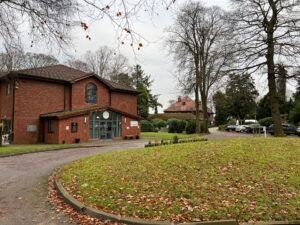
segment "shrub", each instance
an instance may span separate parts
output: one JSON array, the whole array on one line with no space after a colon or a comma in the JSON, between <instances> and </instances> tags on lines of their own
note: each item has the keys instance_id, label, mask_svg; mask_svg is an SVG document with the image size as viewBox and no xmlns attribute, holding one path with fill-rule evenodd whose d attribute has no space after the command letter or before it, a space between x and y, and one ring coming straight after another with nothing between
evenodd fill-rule
<instances>
[{"instance_id":1,"label":"shrub","mask_svg":"<svg viewBox=\"0 0 300 225\"><path fill-rule=\"evenodd\" d=\"M183 133L181 132L185 131L186 125L188 123L184 120L180 120L179 123L178 132L176 133Z\"/></svg>"},{"instance_id":2,"label":"shrub","mask_svg":"<svg viewBox=\"0 0 300 225\"><path fill-rule=\"evenodd\" d=\"M144 146L147 147L153 147L172 144L188 143L193 142L197 142L208 141L208 139L202 138L191 138L183 139L179 139L177 138L179 137L175 136L174 135L173 140L161 140L161 142L159 143L155 143L157 142L153 143L150 142Z\"/></svg>"},{"instance_id":3,"label":"shrub","mask_svg":"<svg viewBox=\"0 0 300 225\"><path fill-rule=\"evenodd\" d=\"M219 125L218 128L219 131L225 131L226 125Z\"/></svg>"},{"instance_id":4,"label":"shrub","mask_svg":"<svg viewBox=\"0 0 300 225\"><path fill-rule=\"evenodd\" d=\"M176 133L178 129L179 124L179 120L175 119L170 119L168 122L168 132L171 133Z\"/></svg>"},{"instance_id":5,"label":"shrub","mask_svg":"<svg viewBox=\"0 0 300 225\"><path fill-rule=\"evenodd\" d=\"M263 126L269 127L272 123L273 125L273 122L272 117L265 117L267 118L260 119L259 122L260 125Z\"/></svg>"},{"instance_id":6,"label":"shrub","mask_svg":"<svg viewBox=\"0 0 300 225\"><path fill-rule=\"evenodd\" d=\"M295 124L298 124L300 121L300 102L297 102L294 107L289 113L289 120Z\"/></svg>"},{"instance_id":7,"label":"shrub","mask_svg":"<svg viewBox=\"0 0 300 225\"><path fill-rule=\"evenodd\" d=\"M152 121L155 127L156 128L160 129L167 126L167 122L161 119L153 119Z\"/></svg>"},{"instance_id":8,"label":"shrub","mask_svg":"<svg viewBox=\"0 0 300 225\"><path fill-rule=\"evenodd\" d=\"M173 142L174 144L178 143L178 137L175 135L173 138Z\"/></svg>"},{"instance_id":9,"label":"shrub","mask_svg":"<svg viewBox=\"0 0 300 225\"><path fill-rule=\"evenodd\" d=\"M168 122L168 132L171 133L181 133L185 130L186 122L184 120L170 119Z\"/></svg>"},{"instance_id":10,"label":"shrub","mask_svg":"<svg viewBox=\"0 0 300 225\"><path fill-rule=\"evenodd\" d=\"M186 124L186 126L185 130L187 134L192 134L196 132L196 121L194 120L188 120Z\"/></svg>"},{"instance_id":11,"label":"shrub","mask_svg":"<svg viewBox=\"0 0 300 225\"><path fill-rule=\"evenodd\" d=\"M141 123L141 132L154 132L155 130L154 126L152 122L147 120L142 120Z\"/></svg>"}]
</instances>

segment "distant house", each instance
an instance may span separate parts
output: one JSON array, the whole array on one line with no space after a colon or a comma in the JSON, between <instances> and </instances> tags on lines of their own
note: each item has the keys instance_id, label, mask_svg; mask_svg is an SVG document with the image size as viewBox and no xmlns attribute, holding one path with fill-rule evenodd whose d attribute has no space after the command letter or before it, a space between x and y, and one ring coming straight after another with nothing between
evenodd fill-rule
<instances>
[{"instance_id":1,"label":"distant house","mask_svg":"<svg viewBox=\"0 0 300 225\"><path fill-rule=\"evenodd\" d=\"M182 118L185 117L191 118L192 116L194 119L196 112L195 101L191 99L191 98L187 96L182 96L184 97L178 97L178 100L170 105L167 109L164 110L164 114L172 116L172 115L175 116L177 115ZM208 108L209 120L211 123L213 120L213 114L214 114L211 109ZM203 112L201 103L199 104L200 118L203 119ZM183 113L184 115L184 116L182 115Z\"/></svg>"},{"instance_id":2,"label":"distant house","mask_svg":"<svg viewBox=\"0 0 300 225\"><path fill-rule=\"evenodd\" d=\"M138 91L130 87L118 84L114 82L101 78L95 74L91 73L87 73L62 65L55 65L45 67L15 71L8 73L0 73L0 116L2 127L4 134L9 135L11 143L35 143L39 142L50 143L63 143L86 142L92 139L104 140L117 138L136 137L140 136L140 118L137 113L137 99Z\"/></svg>"}]
</instances>

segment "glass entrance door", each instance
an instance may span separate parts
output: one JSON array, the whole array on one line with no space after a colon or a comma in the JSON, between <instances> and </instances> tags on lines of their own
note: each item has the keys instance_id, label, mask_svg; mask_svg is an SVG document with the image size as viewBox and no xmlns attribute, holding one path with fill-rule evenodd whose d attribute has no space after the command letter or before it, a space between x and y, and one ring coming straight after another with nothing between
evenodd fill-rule
<instances>
[{"instance_id":1,"label":"glass entrance door","mask_svg":"<svg viewBox=\"0 0 300 225\"><path fill-rule=\"evenodd\" d=\"M100 124L100 133L99 131L100 137L98 138L104 140L108 139L112 139L113 136L112 131L112 122L110 121L101 121Z\"/></svg>"},{"instance_id":2,"label":"glass entrance door","mask_svg":"<svg viewBox=\"0 0 300 225\"><path fill-rule=\"evenodd\" d=\"M95 139L107 140L111 139L115 137L119 137L120 135L120 131L121 127L120 123L121 119L121 115L117 113L113 112L102 111L99 111L95 112L91 112L90 117L90 138Z\"/></svg>"}]
</instances>

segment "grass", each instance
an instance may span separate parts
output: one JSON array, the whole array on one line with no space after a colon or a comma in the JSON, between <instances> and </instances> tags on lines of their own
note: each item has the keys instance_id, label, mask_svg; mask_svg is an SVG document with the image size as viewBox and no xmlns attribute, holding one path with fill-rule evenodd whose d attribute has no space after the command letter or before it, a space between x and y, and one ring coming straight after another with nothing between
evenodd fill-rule
<instances>
[{"instance_id":1,"label":"grass","mask_svg":"<svg viewBox=\"0 0 300 225\"><path fill-rule=\"evenodd\" d=\"M27 153L38 152L43 151L58 150L68 148L77 147L80 145L76 144L28 144L24 145L7 145L0 147L0 156L9 155L13 155Z\"/></svg>"},{"instance_id":2,"label":"grass","mask_svg":"<svg viewBox=\"0 0 300 225\"><path fill-rule=\"evenodd\" d=\"M149 219L174 221L174 222L215 220L224 219L236 219L240 222L277 220L292 220L299 219L300 211L300 138L248 138L173 145L108 153L91 157L77 161L65 166L60 172L60 176L66 189L70 192L79 200L90 206L119 215Z\"/></svg>"},{"instance_id":3,"label":"grass","mask_svg":"<svg viewBox=\"0 0 300 225\"><path fill-rule=\"evenodd\" d=\"M155 140L172 140L175 135L180 139L186 138L199 137L199 134L192 134L176 133L158 132L143 132L141 133L141 137L142 139Z\"/></svg>"}]
</instances>

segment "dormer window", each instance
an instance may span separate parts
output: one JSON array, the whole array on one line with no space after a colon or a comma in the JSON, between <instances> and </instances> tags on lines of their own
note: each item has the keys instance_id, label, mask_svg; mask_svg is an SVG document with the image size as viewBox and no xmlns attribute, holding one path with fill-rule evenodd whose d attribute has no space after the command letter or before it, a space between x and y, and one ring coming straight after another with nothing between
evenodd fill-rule
<instances>
[{"instance_id":1,"label":"dormer window","mask_svg":"<svg viewBox=\"0 0 300 225\"><path fill-rule=\"evenodd\" d=\"M97 98L97 88L95 84L91 83L90 83L86 85L85 95L85 99L86 103L92 104L96 104Z\"/></svg>"}]
</instances>

